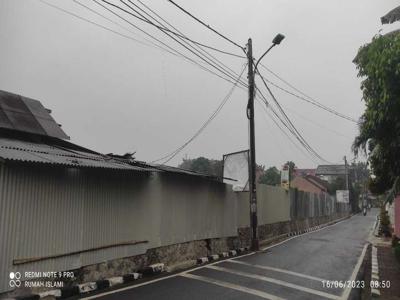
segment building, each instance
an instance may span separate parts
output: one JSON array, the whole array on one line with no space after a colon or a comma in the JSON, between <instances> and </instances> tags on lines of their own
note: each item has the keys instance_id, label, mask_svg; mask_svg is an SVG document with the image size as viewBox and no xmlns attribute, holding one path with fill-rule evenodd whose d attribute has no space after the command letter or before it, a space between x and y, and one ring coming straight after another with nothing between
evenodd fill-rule
<instances>
[{"instance_id":1,"label":"building","mask_svg":"<svg viewBox=\"0 0 400 300\"><path fill-rule=\"evenodd\" d=\"M327 182L331 183L339 176L340 176L344 177L349 171L349 166L348 166L346 171L346 167L343 163L343 165L319 165L316 170L315 175L319 177L324 180L329 181Z\"/></svg>"},{"instance_id":2,"label":"building","mask_svg":"<svg viewBox=\"0 0 400 300\"><path fill-rule=\"evenodd\" d=\"M315 176L309 175L305 175L307 176L297 176L291 181L290 186L293 188L297 188L298 190L312 193L316 194L327 193L327 182L322 180L319 178Z\"/></svg>"},{"instance_id":3,"label":"building","mask_svg":"<svg viewBox=\"0 0 400 300\"><path fill-rule=\"evenodd\" d=\"M316 169L302 169L296 168L293 170L293 174L294 178L296 176L303 176L310 175L315 176L316 174Z\"/></svg>"}]
</instances>

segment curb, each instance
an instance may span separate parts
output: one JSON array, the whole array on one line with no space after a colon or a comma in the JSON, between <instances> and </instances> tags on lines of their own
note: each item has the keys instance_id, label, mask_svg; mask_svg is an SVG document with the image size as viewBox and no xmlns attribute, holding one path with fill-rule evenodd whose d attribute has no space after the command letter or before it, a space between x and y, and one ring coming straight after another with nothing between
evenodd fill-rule
<instances>
[{"instance_id":1,"label":"curb","mask_svg":"<svg viewBox=\"0 0 400 300\"><path fill-rule=\"evenodd\" d=\"M379 269L377 255L377 248L374 246L372 246L371 257L371 283L375 282L379 282ZM371 297L374 298L379 298L380 296L380 291L378 287L375 287L371 286Z\"/></svg>"},{"instance_id":2,"label":"curb","mask_svg":"<svg viewBox=\"0 0 400 300\"><path fill-rule=\"evenodd\" d=\"M201 257L197 258L196 263L197 261L197 265L200 265L226 258L237 256L248 252L250 248L248 247L241 247L243 248L239 248L232 250L230 250L226 252L222 252L221 254L213 254L206 257Z\"/></svg>"},{"instance_id":3,"label":"curb","mask_svg":"<svg viewBox=\"0 0 400 300\"><path fill-rule=\"evenodd\" d=\"M327 223L321 224L317 226L310 227L300 231L294 231L286 233L273 237L269 239L263 240L260 241L260 245L266 245L273 244L277 241L282 240L280 239L286 240L288 240L284 238L289 238L305 234L322 229L329 226L342 221L351 217L353 215L350 215L345 217L331 221Z\"/></svg>"}]
</instances>

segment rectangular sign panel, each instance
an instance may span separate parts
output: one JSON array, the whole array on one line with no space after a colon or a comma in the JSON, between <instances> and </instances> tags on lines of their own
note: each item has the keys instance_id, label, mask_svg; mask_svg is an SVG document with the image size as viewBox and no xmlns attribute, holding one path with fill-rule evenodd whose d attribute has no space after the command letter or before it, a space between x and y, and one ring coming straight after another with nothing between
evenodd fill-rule
<instances>
[{"instance_id":1,"label":"rectangular sign panel","mask_svg":"<svg viewBox=\"0 0 400 300\"><path fill-rule=\"evenodd\" d=\"M336 198L338 203L349 203L349 191L347 190L337 190L336 193Z\"/></svg>"},{"instance_id":2,"label":"rectangular sign panel","mask_svg":"<svg viewBox=\"0 0 400 300\"><path fill-rule=\"evenodd\" d=\"M249 150L244 150L246 151L241 151L224 155L223 158L223 171L224 183L233 184L233 190L238 192L242 192L249 191Z\"/></svg>"}]
</instances>

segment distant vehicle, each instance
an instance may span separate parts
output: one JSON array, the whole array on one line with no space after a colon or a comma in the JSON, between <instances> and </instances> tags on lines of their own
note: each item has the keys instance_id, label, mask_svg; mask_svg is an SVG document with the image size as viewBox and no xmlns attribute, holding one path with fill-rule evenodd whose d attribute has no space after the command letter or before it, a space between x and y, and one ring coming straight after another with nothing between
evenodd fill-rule
<instances>
[{"instance_id":1,"label":"distant vehicle","mask_svg":"<svg viewBox=\"0 0 400 300\"><path fill-rule=\"evenodd\" d=\"M367 212L367 208L369 208L367 195L363 195L362 200L362 207L363 215L366 216Z\"/></svg>"}]
</instances>

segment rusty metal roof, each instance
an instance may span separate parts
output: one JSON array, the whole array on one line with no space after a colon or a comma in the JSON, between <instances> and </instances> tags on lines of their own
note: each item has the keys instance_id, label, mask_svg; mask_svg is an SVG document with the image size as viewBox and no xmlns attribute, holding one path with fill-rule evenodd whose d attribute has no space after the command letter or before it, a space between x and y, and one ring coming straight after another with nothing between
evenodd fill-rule
<instances>
[{"instance_id":1,"label":"rusty metal roof","mask_svg":"<svg viewBox=\"0 0 400 300\"><path fill-rule=\"evenodd\" d=\"M316 175L343 175L347 174L345 165L344 164L342 165L320 165L318 166L316 171Z\"/></svg>"},{"instance_id":2,"label":"rusty metal roof","mask_svg":"<svg viewBox=\"0 0 400 300\"><path fill-rule=\"evenodd\" d=\"M134 166L123 160L113 158L105 155L74 150L59 146L41 143L5 138L0 137L0 159L7 161L23 162L65 166L79 168L98 168L137 171L158 171L150 167Z\"/></svg>"},{"instance_id":3,"label":"rusty metal roof","mask_svg":"<svg viewBox=\"0 0 400 300\"><path fill-rule=\"evenodd\" d=\"M193 171L176 167L169 166L165 165L156 164L148 163L140 161L135 161L134 163L135 165L153 168L162 172L167 173L182 175L186 175L200 177L206 179L217 181L221 181L221 178L218 177L210 174L206 174Z\"/></svg>"},{"instance_id":4,"label":"rusty metal roof","mask_svg":"<svg viewBox=\"0 0 400 300\"><path fill-rule=\"evenodd\" d=\"M1 128L45 136L53 137L61 139L69 139L69 138L51 116L49 111L42 105L40 101L32 99L8 92L0 90L0 128Z\"/></svg>"}]
</instances>

